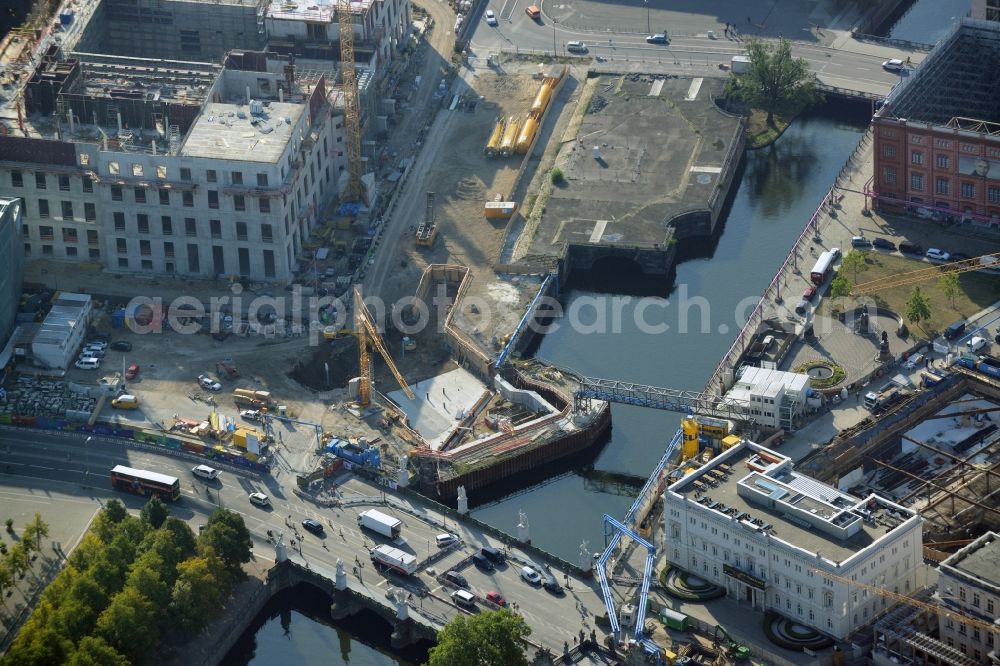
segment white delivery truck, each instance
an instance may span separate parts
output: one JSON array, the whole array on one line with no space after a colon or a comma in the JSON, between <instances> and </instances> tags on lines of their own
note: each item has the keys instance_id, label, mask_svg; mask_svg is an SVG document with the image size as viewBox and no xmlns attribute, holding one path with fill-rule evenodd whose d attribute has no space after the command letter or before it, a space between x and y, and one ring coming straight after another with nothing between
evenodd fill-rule
<instances>
[{"instance_id":1,"label":"white delivery truck","mask_svg":"<svg viewBox=\"0 0 1000 666\"><path fill-rule=\"evenodd\" d=\"M417 561L415 556L387 545L380 545L370 551L371 560L377 565L381 565L397 571L405 575L412 575L417 569Z\"/></svg>"},{"instance_id":2,"label":"white delivery truck","mask_svg":"<svg viewBox=\"0 0 1000 666\"><path fill-rule=\"evenodd\" d=\"M399 539L402 526L402 521L379 511L371 509L360 513L357 519L359 527L366 528L393 540Z\"/></svg>"},{"instance_id":3,"label":"white delivery truck","mask_svg":"<svg viewBox=\"0 0 1000 666\"><path fill-rule=\"evenodd\" d=\"M738 55L731 58L731 71L735 74L741 74L746 72L752 60L747 56Z\"/></svg>"}]
</instances>

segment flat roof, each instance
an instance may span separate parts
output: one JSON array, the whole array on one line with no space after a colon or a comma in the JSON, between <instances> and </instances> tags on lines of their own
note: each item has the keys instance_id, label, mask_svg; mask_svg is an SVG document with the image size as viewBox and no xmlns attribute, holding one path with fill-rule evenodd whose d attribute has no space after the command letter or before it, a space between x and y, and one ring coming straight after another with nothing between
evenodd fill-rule
<instances>
[{"instance_id":1,"label":"flat roof","mask_svg":"<svg viewBox=\"0 0 1000 666\"><path fill-rule=\"evenodd\" d=\"M943 562L943 565L964 573L984 581L992 585L1000 587L1000 535L994 532L989 532L970 544L966 546Z\"/></svg>"},{"instance_id":2,"label":"flat roof","mask_svg":"<svg viewBox=\"0 0 1000 666\"><path fill-rule=\"evenodd\" d=\"M268 18L280 20L291 20L317 22L333 22L336 18L337 0L271 0L266 12ZM373 5L373 0L366 0L360 1L352 0L351 5L353 13L361 13L368 10Z\"/></svg>"},{"instance_id":3,"label":"flat roof","mask_svg":"<svg viewBox=\"0 0 1000 666\"><path fill-rule=\"evenodd\" d=\"M44 344L62 346L66 343L75 327L80 324L86 308L91 299L90 295L61 292L54 297L52 308L43 321L33 339L31 344Z\"/></svg>"},{"instance_id":4,"label":"flat roof","mask_svg":"<svg viewBox=\"0 0 1000 666\"><path fill-rule=\"evenodd\" d=\"M886 535L886 525L862 520L860 530L848 538L841 538L824 532L778 508L772 509L746 499L737 491L741 483L751 485L760 480L785 490L791 490L796 494L787 501L798 508L836 523L832 518L850 505L862 504L863 500L785 467L776 474L770 471L761 472L748 467L748 463L762 453L781 462L789 461L784 456L749 442L742 442L669 487L668 491L690 498L703 511L717 511L728 517L749 514L740 520L772 528L765 531L779 540L837 563L841 563ZM698 489L694 481L700 481L705 489Z\"/></svg>"},{"instance_id":5,"label":"flat roof","mask_svg":"<svg viewBox=\"0 0 1000 666\"><path fill-rule=\"evenodd\" d=\"M251 115L249 105L212 102L205 105L202 112L189 132L180 153L184 156L275 163L280 159L296 125L304 112L305 104L272 102L263 108L263 115Z\"/></svg>"}]
</instances>

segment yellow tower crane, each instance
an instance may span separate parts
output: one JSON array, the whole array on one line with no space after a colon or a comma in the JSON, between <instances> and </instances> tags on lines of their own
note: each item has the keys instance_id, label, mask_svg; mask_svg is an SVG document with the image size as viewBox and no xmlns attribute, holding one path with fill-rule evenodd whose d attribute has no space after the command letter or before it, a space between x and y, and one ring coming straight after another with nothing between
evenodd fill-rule
<instances>
[{"instance_id":1,"label":"yellow tower crane","mask_svg":"<svg viewBox=\"0 0 1000 666\"><path fill-rule=\"evenodd\" d=\"M360 113L354 51L354 14L351 0L338 0L337 5L341 59L341 70L344 98L344 103L346 154L348 165L348 182L342 197L343 201L361 201L364 195L361 177L363 169L361 150Z\"/></svg>"},{"instance_id":2,"label":"yellow tower crane","mask_svg":"<svg viewBox=\"0 0 1000 666\"><path fill-rule=\"evenodd\" d=\"M415 394L410 390L406 381L395 365L381 338L377 327L363 301L361 290L359 286L354 287L355 328L359 350L359 372L360 376L359 397L359 405L366 406L371 402L372 372L371 359L368 348L369 343L380 354L407 397L415 400Z\"/></svg>"},{"instance_id":3,"label":"yellow tower crane","mask_svg":"<svg viewBox=\"0 0 1000 666\"><path fill-rule=\"evenodd\" d=\"M993 255L985 255L959 261L941 264L892 275L856 285L852 290L851 295L856 296L868 295L884 289L924 282L937 278L944 274L953 273L957 274L989 268L1000 269L1000 259Z\"/></svg>"},{"instance_id":4,"label":"yellow tower crane","mask_svg":"<svg viewBox=\"0 0 1000 666\"><path fill-rule=\"evenodd\" d=\"M812 569L812 571L820 575L873 593L887 598L895 602L903 603L930 613L989 632L997 632L1000 628L992 623L952 611L939 604L935 604L922 601L872 585L855 581L848 578L833 574L825 570L819 569Z\"/></svg>"}]
</instances>

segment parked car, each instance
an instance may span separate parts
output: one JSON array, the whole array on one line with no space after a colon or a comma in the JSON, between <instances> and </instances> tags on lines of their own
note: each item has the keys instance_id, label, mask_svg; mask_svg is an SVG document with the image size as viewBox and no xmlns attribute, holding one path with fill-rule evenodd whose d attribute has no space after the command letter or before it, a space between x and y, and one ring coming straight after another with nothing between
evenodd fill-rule
<instances>
[{"instance_id":1,"label":"parked car","mask_svg":"<svg viewBox=\"0 0 1000 666\"><path fill-rule=\"evenodd\" d=\"M455 604L461 606L468 608L474 608L476 599L475 595L468 591L463 589L453 591L450 596Z\"/></svg>"},{"instance_id":2,"label":"parked car","mask_svg":"<svg viewBox=\"0 0 1000 666\"><path fill-rule=\"evenodd\" d=\"M201 464L192 468L192 472L194 475L204 479L213 480L217 478L219 474L218 470L207 465Z\"/></svg>"},{"instance_id":3,"label":"parked car","mask_svg":"<svg viewBox=\"0 0 1000 666\"><path fill-rule=\"evenodd\" d=\"M857 248L867 248L872 246L872 242L862 236L853 236L851 242L852 247Z\"/></svg>"},{"instance_id":4,"label":"parked car","mask_svg":"<svg viewBox=\"0 0 1000 666\"><path fill-rule=\"evenodd\" d=\"M531 567L525 566L520 569L520 577L526 582L532 585L537 585L541 584L541 578L537 571Z\"/></svg>"},{"instance_id":5,"label":"parked car","mask_svg":"<svg viewBox=\"0 0 1000 666\"><path fill-rule=\"evenodd\" d=\"M828 250L831 254L832 255L834 260L836 260L841 256L841 252L840 248L836 247L833 247Z\"/></svg>"},{"instance_id":6,"label":"parked car","mask_svg":"<svg viewBox=\"0 0 1000 666\"><path fill-rule=\"evenodd\" d=\"M247 410L243 410L239 413L242 419L253 422L258 422L262 420L261 414L259 410L253 410L249 409Z\"/></svg>"},{"instance_id":7,"label":"parked car","mask_svg":"<svg viewBox=\"0 0 1000 666\"><path fill-rule=\"evenodd\" d=\"M140 371L140 366L134 363L129 365L125 373L125 380L134 380L138 375Z\"/></svg>"},{"instance_id":8,"label":"parked car","mask_svg":"<svg viewBox=\"0 0 1000 666\"><path fill-rule=\"evenodd\" d=\"M113 408L120 409L137 409L139 405L138 399L135 395L129 394L121 394L112 399L111 404Z\"/></svg>"},{"instance_id":9,"label":"parked car","mask_svg":"<svg viewBox=\"0 0 1000 666\"><path fill-rule=\"evenodd\" d=\"M954 322L945 329L942 336L947 340L952 340L959 337L965 332L967 325L966 320L959 320Z\"/></svg>"},{"instance_id":10,"label":"parked car","mask_svg":"<svg viewBox=\"0 0 1000 666\"><path fill-rule=\"evenodd\" d=\"M118 340L111 344L111 349L118 351L123 351L127 352L132 350L132 343L126 340Z\"/></svg>"},{"instance_id":11,"label":"parked car","mask_svg":"<svg viewBox=\"0 0 1000 666\"><path fill-rule=\"evenodd\" d=\"M876 238L872 240L872 244L875 248L893 251L896 250L896 245L892 242L886 239L882 238Z\"/></svg>"},{"instance_id":12,"label":"parked car","mask_svg":"<svg viewBox=\"0 0 1000 666\"><path fill-rule=\"evenodd\" d=\"M98 358L103 358L106 354L105 349L100 347L88 347L83 348L81 352L81 357L88 356Z\"/></svg>"},{"instance_id":13,"label":"parked car","mask_svg":"<svg viewBox=\"0 0 1000 666\"><path fill-rule=\"evenodd\" d=\"M795 313L801 315L806 314L809 309L810 305L809 301L803 298L795 307Z\"/></svg>"},{"instance_id":14,"label":"parked car","mask_svg":"<svg viewBox=\"0 0 1000 666\"><path fill-rule=\"evenodd\" d=\"M269 498L266 494L259 492L255 492L250 494L249 495L249 501L253 504L261 507L265 507L270 506L270 502Z\"/></svg>"},{"instance_id":15,"label":"parked car","mask_svg":"<svg viewBox=\"0 0 1000 666\"><path fill-rule=\"evenodd\" d=\"M85 348L90 348L99 349L103 351L107 349L109 343L105 340L92 339L87 341Z\"/></svg>"},{"instance_id":16,"label":"parked car","mask_svg":"<svg viewBox=\"0 0 1000 666\"><path fill-rule=\"evenodd\" d=\"M445 579L455 585L462 588L467 588L469 587L467 579L462 575L455 571L447 571L444 576Z\"/></svg>"},{"instance_id":17,"label":"parked car","mask_svg":"<svg viewBox=\"0 0 1000 666\"><path fill-rule=\"evenodd\" d=\"M817 287L815 285L811 285L805 289L802 295L802 299L806 301L811 301L815 295L817 291Z\"/></svg>"},{"instance_id":18,"label":"parked car","mask_svg":"<svg viewBox=\"0 0 1000 666\"><path fill-rule=\"evenodd\" d=\"M951 253L951 261L965 261L971 259L970 255L963 253Z\"/></svg>"},{"instance_id":19,"label":"parked car","mask_svg":"<svg viewBox=\"0 0 1000 666\"><path fill-rule=\"evenodd\" d=\"M440 548L448 546L456 542L458 538L454 535L449 533L443 533L439 534L435 537L436 545Z\"/></svg>"},{"instance_id":20,"label":"parked car","mask_svg":"<svg viewBox=\"0 0 1000 666\"><path fill-rule=\"evenodd\" d=\"M988 345L988 341L985 337L975 336L967 341L966 345L971 352L977 352L981 350Z\"/></svg>"},{"instance_id":21,"label":"parked car","mask_svg":"<svg viewBox=\"0 0 1000 666\"><path fill-rule=\"evenodd\" d=\"M886 71L895 72L901 72L904 68L904 64L902 60L898 59L890 59L883 62L882 66Z\"/></svg>"},{"instance_id":22,"label":"parked car","mask_svg":"<svg viewBox=\"0 0 1000 666\"><path fill-rule=\"evenodd\" d=\"M921 245L907 242L903 242L899 244L899 252L906 254L919 255L923 255L924 251Z\"/></svg>"},{"instance_id":23,"label":"parked car","mask_svg":"<svg viewBox=\"0 0 1000 666\"><path fill-rule=\"evenodd\" d=\"M568 52L575 53L587 53L588 49L585 43L581 41L577 41L573 40L566 43L566 48Z\"/></svg>"},{"instance_id":24,"label":"parked car","mask_svg":"<svg viewBox=\"0 0 1000 666\"><path fill-rule=\"evenodd\" d=\"M319 522L315 520L311 519L303 519L302 524L303 528L312 533L317 535L321 535L324 533L324 529L323 525Z\"/></svg>"},{"instance_id":25,"label":"parked car","mask_svg":"<svg viewBox=\"0 0 1000 666\"><path fill-rule=\"evenodd\" d=\"M503 564L505 561L505 555L499 550L492 547L483 547L481 550L481 554L496 564Z\"/></svg>"},{"instance_id":26,"label":"parked car","mask_svg":"<svg viewBox=\"0 0 1000 666\"><path fill-rule=\"evenodd\" d=\"M97 370L100 366L100 359L92 357L82 357L75 362L74 366L79 369L88 370Z\"/></svg>"},{"instance_id":27,"label":"parked car","mask_svg":"<svg viewBox=\"0 0 1000 666\"><path fill-rule=\"evenodd\" d=\"M500 607L504 607L508 604L505 599L499 592L495 591L491 591L487 593L485 598L492 603Z\"/></svg>"},{"instance_id":28,"label":"parked car","mask_svg":"<svg viewBox=\"0 0 1000 666\"><path fill-rule=\"evenodd\" d=\"M488 25L493 26L498 26L498 21L495 12L491 9L487 9L485 13L485 19Z\"/></svg>"},{"instance_id":29,"label":"parked car","mask_svg":"<svg viewBox=\"0 0 1000 666\"><path fill-rule=\"evenodd\" d=\"M204 374L203 374L198 376L198 380L199 386L207 390L215 392L221 391L222 387L221 383Z\"/></svg>"},{"instance_id":30,"label":"parked car","mask_svg":"<svg viewBox=\"0 0 1000 666\"><path fill-rule=\"evenodd\" d=\"M531 18L535 20L539 20L541 16L541 11L539 7L534 5L530 5L525 8L525 13Z\"/></svg>"},{"instance_id":31,"label":"parked car","mask_svg":"<svg viewBox=\"0 0 1000 666\"><path fill-rule=\"evenodd\" d=\"M474 553L471 558L475 565L484 571L489 572L494 570L495 568L493 564L490 560L480 553Z\"/></svg>"},{"instance_id":32,"label":"parked car","mask_svg":"<svg viewBox=\"0 0 1000 666\"><path fill-rule=\"evenodd\" d=\"M656 44L667 44L669 40L666 33L657 33L646 37L647 43Z\"/></svg>"},{"instance_id":33,"label":"parked car","mask_svg":"<svg viewBox=\"0 0 1000 666\"><path fill-rule=\"evenodd\" d=\"M951 260L951 255L947 252L937 248L929 248L925 254L926 258L935 261L942 261L946 262Z\"/></svg>"},{"instance_id":34,"label":"parked car","mask_svg":"<svg viewBox=\"0 0 1000 666\"><path fill-rule=\"evenodd\" d=\"M549 574L543 580L542 585L544 589L556 595L560 595L564 594L564 590L553 575Z\"/></svg>"}]
</instances>

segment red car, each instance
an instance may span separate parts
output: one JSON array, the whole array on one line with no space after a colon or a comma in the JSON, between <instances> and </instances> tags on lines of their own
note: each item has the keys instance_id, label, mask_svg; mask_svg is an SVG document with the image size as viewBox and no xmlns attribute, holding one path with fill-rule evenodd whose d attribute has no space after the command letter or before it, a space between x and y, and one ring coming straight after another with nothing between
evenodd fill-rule
<instances>
[{"instance_id":1,"label":"red car","mask_svg":"<svg viewBox=\"0 0 1000 666\"><path fill-rule=\"evenodd\" d=\"M495 591L491 591L486 594L486 599L490 602L500 607L504 607L508 604L502 595Z\"/></svg>"},{"instance_id":2,"label":"red car","mask_svg":"<svg viewBox=\"0 0 1000 666\"><path fill-rule=\"evenodd\" d=\"M129 365L126 371L125 376L125 380L133 380L138 376L140 369L138 365L133 363L134 364Z\"/></svg>"},{"instance_id":3,"label":"red car","mask_svg":"<svg viewBox=\"0 0 1000 666\"><path fill-rule=\"evenodd\" d=\"M818 287L814 286L807 287L802 296L803 300L810 301L816 293Z\"/></svg>"}]
</instances>

